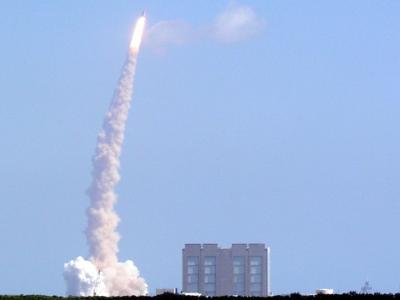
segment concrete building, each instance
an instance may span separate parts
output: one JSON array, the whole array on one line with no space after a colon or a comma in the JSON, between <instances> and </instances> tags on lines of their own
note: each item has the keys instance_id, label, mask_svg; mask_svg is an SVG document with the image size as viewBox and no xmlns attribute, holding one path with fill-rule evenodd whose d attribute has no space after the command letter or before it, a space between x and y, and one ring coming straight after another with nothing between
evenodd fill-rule
<instances>
[{"instance_id":1,"label":"concrete building","mask_svg":"<svg viewBox=\"0 0 400 300\"><path fill-rule=\"evenodd\" d=\"M178 293L178 289L176 288L156 288L156 295L169 294L176 294Z\"/></svg>"},{"instance_id":2,"label":"concrete building","mask_svg":"<svg viewBox=\"0 0 400 300\"><path fill-rule=\"evenodd\" d=\"M217 244L185 244L185 248L182 251L182 291L185 293L198 293L209 296L237 295L250 296L266 296L270 295L269 248L265 247L265 244L232 244L232 248L219 248Z\"/></svg>"}]
</instances>

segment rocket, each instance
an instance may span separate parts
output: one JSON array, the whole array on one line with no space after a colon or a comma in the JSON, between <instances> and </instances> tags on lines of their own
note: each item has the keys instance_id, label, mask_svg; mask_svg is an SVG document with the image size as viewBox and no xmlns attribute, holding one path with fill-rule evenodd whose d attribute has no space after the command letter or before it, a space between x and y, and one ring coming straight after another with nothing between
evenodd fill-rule
<instances>
[{"instance_id":1,"label":"rocket","mask_svg":"<svg viewBox=\"0 0 400 300\"><path fill-rule=\"evenodd\" d=\"M138 53L142 38L145 27L146 19L145 11L143 11L141 16L138 19L135 26L132 37L130 45L130 48L131 52L136 53Z\"/></svg>"}]
</instances>

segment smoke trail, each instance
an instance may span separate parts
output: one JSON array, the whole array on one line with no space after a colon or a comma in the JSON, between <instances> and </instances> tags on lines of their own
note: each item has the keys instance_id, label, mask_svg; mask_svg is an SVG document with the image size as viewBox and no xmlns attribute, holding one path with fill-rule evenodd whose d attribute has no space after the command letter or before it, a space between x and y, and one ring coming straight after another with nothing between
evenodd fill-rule
<instances>
[{"instance_id":1,"label":"smoke trail","mask_svg":"<svg viewBox=\"0 0 400 300\"><path fill-rule=\"evenodd\" d=\"M134 264L129 260L123 263L118 262L118 242L120 237L116 229L120 219L113 208L117 198L114 189L120 179L119 169L120 163L120 157L124 136L125 127L131 103L137 57L145 23L145 17L143 16L137 20L127 60L123 68L119 83L115 91L114 96L104 120L102 128L98 136L95 154L93 158L92 183L88 191L90 199L90 206L87 210L88 224L85 234L89 245L90 256L89 260L79 257L64 265L64 275L67 285L67 295L92 296L93 294L107 296L141 295L147 294L147 285Z\"/></svg>"},{"instance_id":2,"label":"smoke trail","mask_svg":"<svg viewBox=\"0 0 400 300\"><path fill-rule=\"evenodd\" d=\"M120 179L119 170L119 158L124 137L125 123L127 119L130 106L130 101L132 93L132 85L136 61L136 56L130 54L126 63L118 86L108 112L105 117L103 127L98 136L98 140L95 154L93 158L93 170L92 172L93 180L88 192L91 200L91 204L87 211L88 221L88 226L86 231L86 235L89 245L92 258L95 264L99 269L103 269L108 266L115 265L118 260L117 258L119 234L115 231L119 221L119 219L113 208L117 198L114 189Z\"/></svg>"}]
</instances>

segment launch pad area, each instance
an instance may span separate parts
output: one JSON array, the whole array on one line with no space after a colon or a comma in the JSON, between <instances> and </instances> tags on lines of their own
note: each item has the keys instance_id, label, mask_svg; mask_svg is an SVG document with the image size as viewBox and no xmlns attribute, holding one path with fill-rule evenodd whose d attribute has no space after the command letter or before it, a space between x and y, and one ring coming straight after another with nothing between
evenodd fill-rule
<instances>
[{"instance_id":1,"label":"launch pad area","mask_svg":"<svg viewBox=\"0 0 400 300\"><path fill-rule=\"evenodd\" d=\"M227 299L234 300L232 299L245 300L267 298L273 300L325 300L359 300L379 299L386 300L400 300L400 293L394 294L387 294L373 293L365 294L353 292L348 292L350 293L327 295L302 295L298 293L294 293L287 295L278 295L266 297L258 297L226 296L219 297L199 296L200 297L175 294L165 294L154 296L134 296L112 297L66 297L56 296L34 295L0 295L0 300L62 300L66 299L71 300L83 299L92 300L99 299L122 300L148 300L152 299L157 300L193 300L197 299L201 300L205 300L209 298L216 298L220 300Z\"/></svg>"}]
</instances>

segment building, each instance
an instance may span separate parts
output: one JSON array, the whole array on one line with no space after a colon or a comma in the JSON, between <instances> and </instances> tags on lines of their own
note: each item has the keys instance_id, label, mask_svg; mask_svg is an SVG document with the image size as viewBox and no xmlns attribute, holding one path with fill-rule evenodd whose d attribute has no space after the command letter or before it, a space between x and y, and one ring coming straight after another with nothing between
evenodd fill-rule
<instances>
[{"instance_id":1,"label":"building","mask_svg":"<svg viewBox=\"0 0 400 300\"><path fill-rule=\"evenodd\" d=\"M156 295L169 294L177 294L178 292L177 288L157 288L156 291Z\"/></svg>"},{"instance_id":2,"label":"building","mask_svg":"<svg viewBox=\"0 0 400 300\"><path fill-rule=\"evenodd\" d=\"M248 296L266 296L270 295L270 286L269 257L270 249L263 244L232 244L232 248L219 248L217 244L185 244L185 248L182 251L182 277L183 287L182 291L185 293L198 293L209 296L239 295Z\"/></svg>"},{"instance_id":3,"label":"building","mask_svg":"<svg viewBox=\"0 0 400 300\"><path fill-rule=\"evenodd\" d=\"M322 289L317 289L316 291L316 295L332 295L334 294L334 290L332 289L324 288L320 288Z\"/></svg>"}]
</instances>

